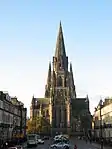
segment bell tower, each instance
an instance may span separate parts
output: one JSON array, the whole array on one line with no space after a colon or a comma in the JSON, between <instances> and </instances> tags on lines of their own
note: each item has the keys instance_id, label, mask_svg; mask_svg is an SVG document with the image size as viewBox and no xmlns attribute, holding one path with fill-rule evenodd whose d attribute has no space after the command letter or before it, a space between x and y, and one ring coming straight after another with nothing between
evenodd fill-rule
<instances>
[{"instance_id":1,"label":"bell tower","mask_svg":"<svg viewBox=\"0 0 112 149\"><path fill-rule=\"evenodd\" d=\"M47 83L46 87L45 96L46 97L51 99L51 103L52 123L51 121L52 129L52 133L60 132L64 133L68 133L70 131L71 125L71 115L72 111L71 100L72 99L76 97L75 88L73 77L72 66L70 66L70 71L68 71L68 58L66 55L64 40L62 28L61 22L60 22L58 35L57 38L55 53L53 57L52 67L52 71L51 68L51 64L49 64L48 76Z\"/></svg>"},{"instance_id":2,"label":"bell tower","mask_svg":"<svg viewBox=\"0 0 112 149\"><path fill-rule=\"evenodd\" d=\"M70 103L70 95L69 84L70 80L69 80L68 63L68 57L66 55L64 40L62 28L61 22L60 22L58 35L56 45L55 54L53 58L53 74L55 77L55 85L51 86L54 88L53 105L53 119L52 126L55 130L56 131L65 133L67 132L67 128L70 127L71 114Z\"/></svg>"}]
</instances>

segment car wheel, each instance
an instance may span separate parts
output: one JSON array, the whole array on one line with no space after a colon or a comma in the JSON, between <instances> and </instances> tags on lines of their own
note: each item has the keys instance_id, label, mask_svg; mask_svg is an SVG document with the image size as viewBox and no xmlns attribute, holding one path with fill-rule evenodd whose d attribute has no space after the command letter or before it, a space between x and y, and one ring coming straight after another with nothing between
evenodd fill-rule
<instances>
[{"instance_id":1,"label":"car wheel","mask_svg":"<svg viewBox=\"0 0 112 149\"><path fill-rule=\"evenodd\" d=\"M68 146L64 146L64 149L69 149L69 147Z\"/></svg>"}]
</instances>

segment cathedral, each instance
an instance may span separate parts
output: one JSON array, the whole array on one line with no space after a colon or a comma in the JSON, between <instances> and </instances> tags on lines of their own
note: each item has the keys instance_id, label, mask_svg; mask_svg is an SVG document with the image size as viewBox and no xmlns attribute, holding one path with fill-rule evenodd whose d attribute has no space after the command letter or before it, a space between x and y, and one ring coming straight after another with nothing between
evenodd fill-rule
<instances>
[{"instance_id":1,"label":"cathedral","mask_svg":"<svg viewBox=\"0 0 112 149\"><path fill-rule=\"evenodd\" d=\"M78 98L76 94L76 90L74 82L73 72L72 68L72 64L70 62L70 66L68 66L68 56L67 58L65 47L63 34L61 22L60 22L56 45L55 53L53 57L52 63L49 63L48 73L47 82L45 88L45 93L44 98L38 98L32 97L32 99L30 109L30 117L31 119L35 117L43 117L47 120L50 125L51 129L50 129L52 134L61 133L65 133L70 134L74 133L87 131L88 128L91 128L91 115L89 109L89 100L87 95L85 98Z\"/></svg>"}]
</instances>

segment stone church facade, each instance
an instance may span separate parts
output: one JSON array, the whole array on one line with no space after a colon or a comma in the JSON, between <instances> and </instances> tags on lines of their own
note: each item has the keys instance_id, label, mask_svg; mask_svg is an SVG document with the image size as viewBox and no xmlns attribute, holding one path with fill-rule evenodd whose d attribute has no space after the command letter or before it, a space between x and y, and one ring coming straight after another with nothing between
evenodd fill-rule
<instances>
[{"instance_id":1,"label":"stone church facade","mask_svg":"<svg viewBox=\"0 0 112 149\"><path fill-rule=\"evenodd\" d=\"M51 133L57 133L55 132L62 133L70 133L78 131L82 131L87 128L83 128L83 123L81 117L82 119L82 116L84 121L84 117L89 119L90 121L89 101L88 96L85 98L77 98L73 75L72 66L71 62L70 65L70 69L68 69L68 58L66 54L63 33L61 23L60 23L55 52L55 54L52 61L52 66L50 62L49 64L48 75L47 79L47 83L45 87L45 97L43 98L37 98L33 97L32 100L30 110L30 118L38 117L42 116L44 118L50 123L51 129ZM87 127L91 127L90 126L92 122L88 123ZM85 112L85 116L83 116L84 114ZM79 130L78 129L77 127L79 127Z\"/></svg>"}]
</instances>

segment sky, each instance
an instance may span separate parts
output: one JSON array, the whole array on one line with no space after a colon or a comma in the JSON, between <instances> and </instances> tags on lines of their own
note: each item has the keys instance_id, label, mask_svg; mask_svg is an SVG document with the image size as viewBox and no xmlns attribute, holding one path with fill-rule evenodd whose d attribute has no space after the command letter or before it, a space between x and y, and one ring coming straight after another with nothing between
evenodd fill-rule
<instances>
[{"instance_id":1,"label":"sky","mask_svg":"<svg viewBox=\"0 0 112 149\"><path fill-rule=\"evenodd\" d=\"M29 114L29 109L31 101L33 95L36 97L44 97L45 86L47 77L49 61L52 62L52 58L55 52L56 40L58 32L60 19L61 20L63 29L65 44L66 48L66 52L69 58L69 62L72 62L77 95L79 97L84 97L88 94L90 101L90 109L92 114L100 99L109 96L107 97L112 97L112 28L112 0L73 0L69 1L61 0L63 1L58 0L54 1L50 0L49 1L43 0L21 0L17 1L13 0L4 0L0 2L0 90L8 92L10 96L17 96L19 101L20 99L28 109L28 116Z\"/></svg>"}]
</instances>

